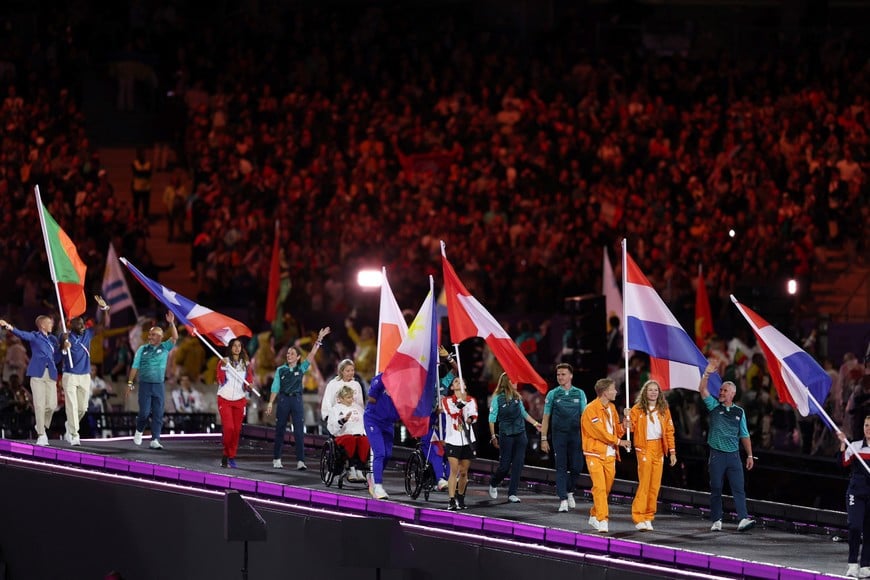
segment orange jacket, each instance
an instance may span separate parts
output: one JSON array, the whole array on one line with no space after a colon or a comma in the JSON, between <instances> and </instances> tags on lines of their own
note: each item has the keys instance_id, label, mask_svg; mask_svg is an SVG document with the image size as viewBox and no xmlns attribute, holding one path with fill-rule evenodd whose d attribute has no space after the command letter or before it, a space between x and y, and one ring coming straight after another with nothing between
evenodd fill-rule
<instances>
[{"instance_id":1,"label":"orange jacket","mask_svg":"<svg viewBox=\"0 0 870 580\"><path fill-rule=\"evenodd\" d=\"M581 424L582 446L584 455L604 458L608 447L617 446L619 440L625 433L619 413L614 405L610 404L605 407L598 397L588 404L581 417ZM613 424L613 434L607 430L608 413L606 407L610 407L610 415L609 419ZM618 451L615 459L621 459Z\"/></svg>"},{"instance_id":2,"label":"orange jacket","mask_svg":"<svg viewBox=\"0 0 870 580\"><path fill-rule=\"evenodd\" d=\"M630 421L634 445L636 449L643 450L647 445L647 431L648 419L647 414L643 412L641 408L635 405L630 410ZM662 428L662 436L659 441L662 446L663 455L667 456L670 450L675 450L675 431L671 415L667 406L664 411L658 413L658 418Z\"/></svg>"}]
</instances>

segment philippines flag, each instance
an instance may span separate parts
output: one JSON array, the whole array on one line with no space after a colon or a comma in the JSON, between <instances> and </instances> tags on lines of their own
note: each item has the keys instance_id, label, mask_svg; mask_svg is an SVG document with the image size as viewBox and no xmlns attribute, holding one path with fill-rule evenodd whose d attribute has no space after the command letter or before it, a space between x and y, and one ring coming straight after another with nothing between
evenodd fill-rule
<instances>
[{"instance_id":1,"label":"philippines flag","mask_svg":"<svg viewBox=\"0 0 870 580\"><path fill-rule=\"evenodd\" d=\"M484 339L512 382L533 384L543 395L548 392L547 382L536 372L514 341L489 312L472 296L459 279L452 266L447 259L443 240L441 246L443 272L451 339L455 344L471 337L480 337Z\"/></svg>"},{"instance_id":2,"label":"philippines flag","mask_svg":"<svg viewBox=\"0 0 870 580\"><path fill-rule=\"evenodd\" d=\"M813 358L749 308L739 303L735 297L731 295L732 301L752 328L766 360L771 377L780 399L794 408L803 416L813 413L824 416L819 407L824 404L831 387L832 379Z\"/></svg>"},{"instance_id":3,"label":"philippines flag","mask_svg":"<svg viewBox=\"0 0 870 580\"><path fill-rule=\"evenodd\" d=\"M382 268L382 280L380 296L380 303L378 333L378 346L376 364L378 374L384 372L388 364L396 352L399 346L408 335L408 326L393 294L386 275L386 268Z\"/></svg>"},{"instance_id":4,"label":"philippines flag","mask_svg":"<svg viewBox=\"0 0 870 580\"><path fill-rule=\"evenodd\" d=\"M137 280L158 300L174 313L179 322L188 327L191 331L208 338L217 345L225 346L234 338L243 336L252 337L252 331L243 323L202 306L188 299L146 276L122 256L120 260Z\"/></svg>"},{"instance_id":5,"label":"philippines flag","mask_svg":"<svg viewBox=\"0 0 870 580\"><path fill-rule=\"evenodd\" d=\"M437 390L437 367L438 361L435 314L432 279L430 275L430 290L416 317L407 331L407 336L401 343L383 373L382 378L384 385L392 400L402 421L410 434L414 437L421 437L428 432Z\"/></svg>"},{"instance_id":6,"label":"philippines flag","mask_svg":"<svg viewBox=\"0 0 870 580\"><path fill-rule=\"evenodd\" d=\"M649 354L651 358L651 376L657 380L663 389L683 388L697 391L701 376L708 362L687 332L683 329L631 257L626 252L625 257L626 268L624 289L627 345L629 349L635 349ZM709 378L708 389L713 396L717 396L721 385L721 378L716 373Z\"/></svg>"}]
</instances>

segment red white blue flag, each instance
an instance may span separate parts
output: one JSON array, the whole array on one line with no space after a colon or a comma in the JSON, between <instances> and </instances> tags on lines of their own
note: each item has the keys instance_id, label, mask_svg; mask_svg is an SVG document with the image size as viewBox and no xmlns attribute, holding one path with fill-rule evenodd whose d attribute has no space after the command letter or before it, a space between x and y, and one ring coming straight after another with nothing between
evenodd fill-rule
<instances>
[{"instance_id":1,"label":"red white blue flag","mask_svg":"<svg viewBox=\"0 0 870 580\"><path fill-rule=\"evenodd\" d=\"M832 379L828 374L813 358L752 310L741 303L732 295L731 300L751 326L766 360L769 372L780 400L792 406L803 416L810 414L818 414L824 417L825 413L820 413L819 405L823 405L831 387Z\"/></svg>"}]
</instances>

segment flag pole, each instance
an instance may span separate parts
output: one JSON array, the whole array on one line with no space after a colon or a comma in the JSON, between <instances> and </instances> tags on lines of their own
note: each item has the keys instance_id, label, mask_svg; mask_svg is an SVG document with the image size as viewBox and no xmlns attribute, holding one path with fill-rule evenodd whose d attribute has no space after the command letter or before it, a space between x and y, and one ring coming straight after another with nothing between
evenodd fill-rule
<instances>
[{"instance_id":1,"label":"flag pole","mask_svg":"<svg viewBox=\"0 0 870 580\"><path fill-rule=\"evenodd\" d=\"M621 244L622 250L622 268L623 290L623 315L622 319L625 379L626 409L631 408L629 381L629 351L628 347L629 341L628 337L629 327L626 315L626 304L627 300L625 299L627 280L627 241L624 237ZM630 440L631 430L630 421L626 425L626 439Z\"/></svg>"},{"instance_id":2,"label":"flag pole","mask_svg":"<svg viewBox=\"0 0 870 580\"><path fill-rule=\"evenodd\" d=\"M376 372L380 372L380 364L381 344L382 336L380 318L383 314L381 310L383 303L382 298L379 307L379 318L376 353ZM384 284L386 284L386 270L385 266L382 266L381 297L383 297L384 288Z\"/></svg>"},{"instance_id":3,"label":"flag pole","mask_svg":"<svg viewBox=\"0 0 870 580\"><path fill-rule=\"evenodd\" d=\"M38 204L37 211L39 218L49 266L51 279L54 287L59 308L62 333L67 335L67 330L64 311L59 290L50 244L48 240L44 214L45 208L42 203L38 184L34 188L37 204ZM73 366L71 351L67 350L67 354L70 366Z\"/></svg>"},{"instance_id":4,"label":"flag pole","mask_svg":"<svg viewBox=\"0 0 870 580\"><path fill-rule=\"evenodd\" d=\"M191 330L194 336L198 337L208 349L212 351L217 356L219 360L223 360L224 357L217 351L211 343L207 340L194 328L189 330ZM262 397L261 393L248 382L245 377L241 376L236 369L230 366L229 369L232 374L250 388L258 397Z\"/></svg>"},{"instance_id":5,"label":"flag pole","mask_svg":"<svg viewBox=\"0 0 870 580\"><path fill-rule=\"evenodd\" d=\"M804 387L810 400L814 404L820 415L834 431L838 434L842 432L836 424L819 403L808 388ZM870 467L861 456L860 453L855 453L855 456L867 472L870 475Z\"/></svg>"}]
</instances>

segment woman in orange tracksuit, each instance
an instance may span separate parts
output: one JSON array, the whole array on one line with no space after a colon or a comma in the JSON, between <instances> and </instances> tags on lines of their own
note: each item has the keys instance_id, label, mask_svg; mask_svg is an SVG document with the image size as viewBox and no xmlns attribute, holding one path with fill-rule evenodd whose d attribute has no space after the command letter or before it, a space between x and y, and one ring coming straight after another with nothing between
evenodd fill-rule
<instances>
[{"instance_id":1,"label":"woman in orange tracksuit","mask_svg":"<svg viewBox=\"0 0 870 580\"><path fill-rule=\"evenodd\" d=\"M677 460L675 447L674 426L668 406L659 384L654 380L648 380L643 386L633 407L625 410L630 419L634 443L634 447L637 451L638 485L632 507L632 516L636 529L643 531L653 531L652 523L656 512L658 494L660 490L664 455L669 455L671 468L675 465Z\"/></svg>"},{"instance_id":2,"label":"woman in orange tracksuit","mask_svg":"<svg viewBox=\"0 0 870 580\"><path fill-rule=\"evenodd\" d=\"M613 379L600 379L595 383L596 398L587 405L581 416L582 446L592 484L593 507L590 511L589 524L600 533L608 533L609 510L607 501L615 476L615 463L619 458L619 446L630 451L631 441L621 438L626 431L613 402L618 394Z\"/></svg>"}]
</instances>

